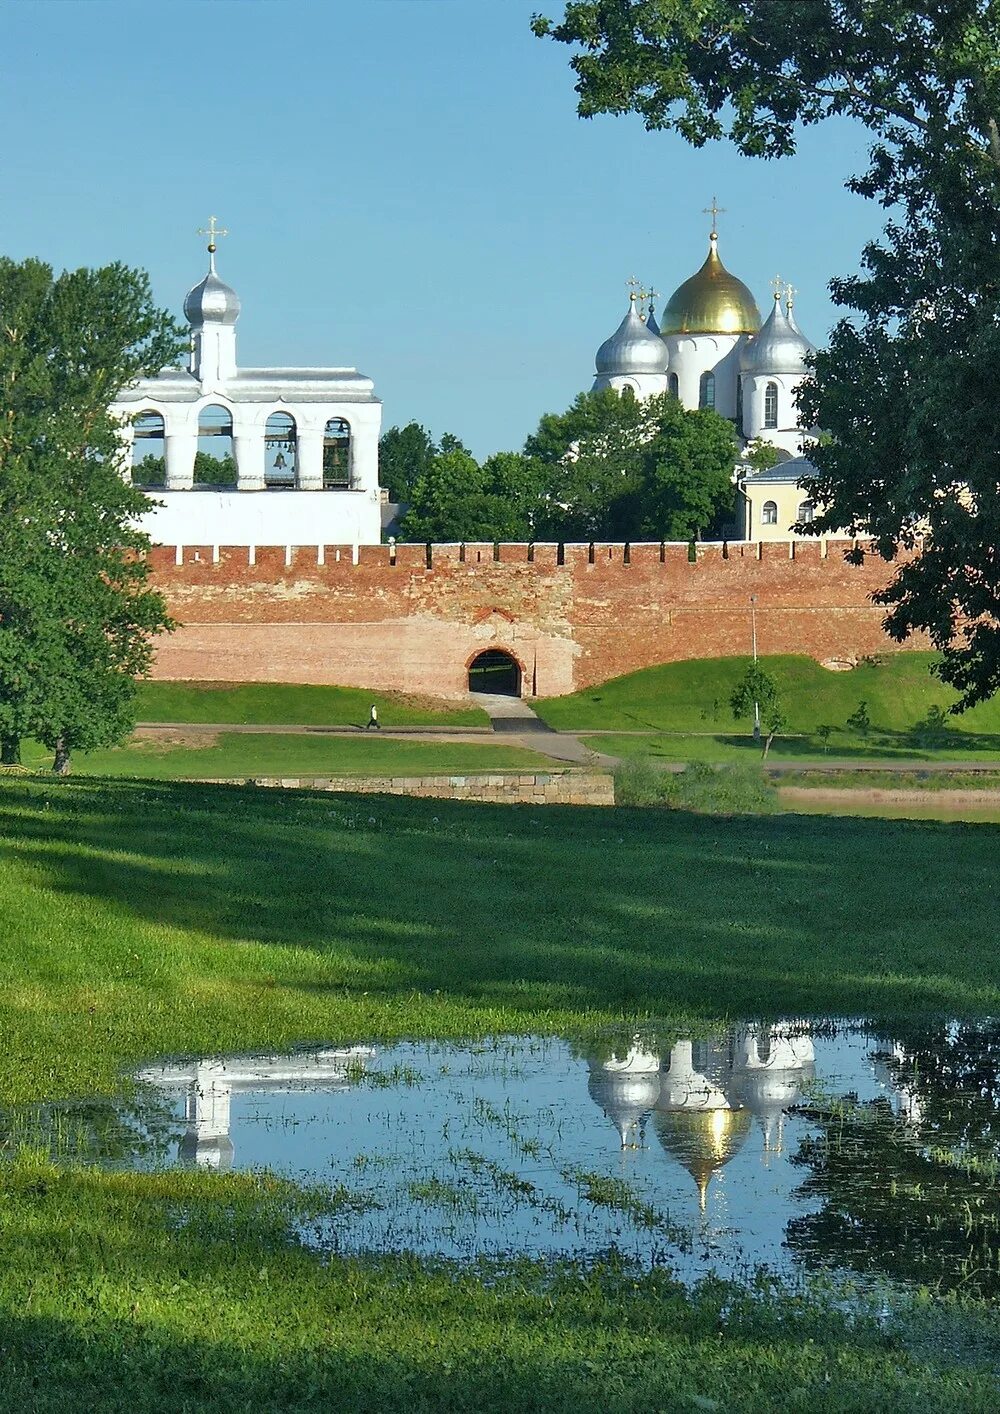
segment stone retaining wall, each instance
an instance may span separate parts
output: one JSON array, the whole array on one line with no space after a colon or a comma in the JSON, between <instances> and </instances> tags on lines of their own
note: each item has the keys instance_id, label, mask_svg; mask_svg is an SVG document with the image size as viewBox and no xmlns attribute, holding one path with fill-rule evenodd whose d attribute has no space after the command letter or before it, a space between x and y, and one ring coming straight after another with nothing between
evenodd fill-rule
<instances>
[{"instance_id":1,"label":"stone retaining wall","mask_svg":"<svg viewBox=\"0 0 1000 1414\"><path fill-rule=\"evenodd\" d=\"M614 804L614 782L611 774L585 770L568 769L545 772L538 771L473 773L461 775L389 776L272 777L251 779L246 783L264 787L309 789L332 792L400 795L491 803L544 805L549 804L607 806Z\"/></svg>"}]
</instances>

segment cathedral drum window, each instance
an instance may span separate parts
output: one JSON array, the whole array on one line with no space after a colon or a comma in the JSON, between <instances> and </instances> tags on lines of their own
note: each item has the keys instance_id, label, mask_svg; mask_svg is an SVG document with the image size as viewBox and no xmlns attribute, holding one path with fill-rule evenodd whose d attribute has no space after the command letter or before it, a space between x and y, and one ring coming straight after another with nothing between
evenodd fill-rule
<instances>
[{"instance_id":1,"label":"cathedral drum window","mask_svg":"<svg viewBox=\"0 0 1000 1414\"><path fill-rule=\"evenodd\" d=\"M699 395L699 407L703 409L715 409L716 386L714 372L706 371L701 375Z\"/></svg>"},{"instance_id":2,"label":"cathedral drum window","mask_svg":"<svg viewBox=\"0 0 1000 1414\"><path fill-rule=\"evenodd\" d=\"M778 385L774 382L768 382L765 389L764 406L764 429L778 429Z\"/></svg>"}]
</instances>

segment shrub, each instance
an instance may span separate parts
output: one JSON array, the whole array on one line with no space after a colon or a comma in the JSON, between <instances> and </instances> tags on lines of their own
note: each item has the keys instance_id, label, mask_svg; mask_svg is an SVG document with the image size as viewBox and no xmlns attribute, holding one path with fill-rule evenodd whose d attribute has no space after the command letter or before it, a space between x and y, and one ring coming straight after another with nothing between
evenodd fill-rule
<instances>
[{"instance_id":1,"label":"shrub","mask_svg":"<svg viewBox=\"0 0 1000 1414\"><path fill-rule=\"evenodd\" d=\"M683 771L675 773L660 770L649 760L641 757L624 760L615 771L616 804L639 806L659 806L710 814L758 814L774 812L779 804L776 789L760 767L750 763L736 763L717 766L701 762L689 763Z\"/></svg>"}]
</instances>

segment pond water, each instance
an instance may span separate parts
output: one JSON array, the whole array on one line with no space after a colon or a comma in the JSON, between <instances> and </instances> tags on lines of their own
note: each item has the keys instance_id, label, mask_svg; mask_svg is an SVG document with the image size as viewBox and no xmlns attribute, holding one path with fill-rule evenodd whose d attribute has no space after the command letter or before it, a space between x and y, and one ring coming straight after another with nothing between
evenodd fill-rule
<instances>
[{"instance_id":1,"label":"pond water","mask_svg":"<svg viewBox=\"0 0 1000 1414\"><path fill-rule=\"evenodd\" d=\"M103 1162L144 1166L178 1163L218 1170L263 1168L338 1190L339 1199L301 1235L320 1249L340 1252L401 1251L466 1258L482 1255L593 1256L615 1250L648 1265L667 1264L689 1281L709 1273L740 1277L761 1266L787 1278L811 1270L1000 1295L1000 1024L929 1022L922 1024L787 1020L769 1025L743 1024L694 1040L662 1026L635 1037L604 1037L585 1047L554 1039L508 1038L467 1046L414 1044L303 1051L284 1056L211 1058L146 1066L135 1100L124 1110L49 1108L33 1122L47 1123L62 1147Z\"/></svg>"}]
</instances>

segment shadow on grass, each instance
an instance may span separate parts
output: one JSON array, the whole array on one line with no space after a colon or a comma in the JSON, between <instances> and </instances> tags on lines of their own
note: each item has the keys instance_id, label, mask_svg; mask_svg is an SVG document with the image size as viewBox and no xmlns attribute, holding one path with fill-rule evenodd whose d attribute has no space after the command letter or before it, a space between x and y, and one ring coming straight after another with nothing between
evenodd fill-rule
<instances>
[{"instance_id":1,"label":"shadow on grass","mask_svg":"<svg viewBox=\"0 0 1000 1414\"><path fill-rule=\"evenodd\" d=\"M438 1005L501 1009L510 1028L565 1026L567 1014L703 1014L983 1012L1000 1006L995 967L995 828L922 822L794 816L727 818L635 810L494 807L446 802L142 782L77 780L47 784L11 781L0 792L0 855L5 867L30 861L47 887L88 903L80 918L99 931L104 916L188 931L205 978L170 977L177 988L190 980L209 1005L211 987L254 985L338 998L363 996L395 1013L391 1029L406 1035L406 1010L415 994ZM261 978L259 954L218 948L219 942L285 945ZM67 953L81 968L79 937L67 936ZM87 983L100 986L100 959Z\"/></svg>"}]
</instances>

